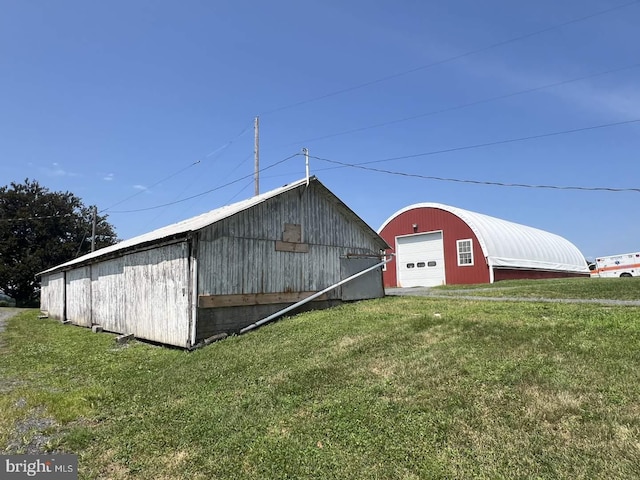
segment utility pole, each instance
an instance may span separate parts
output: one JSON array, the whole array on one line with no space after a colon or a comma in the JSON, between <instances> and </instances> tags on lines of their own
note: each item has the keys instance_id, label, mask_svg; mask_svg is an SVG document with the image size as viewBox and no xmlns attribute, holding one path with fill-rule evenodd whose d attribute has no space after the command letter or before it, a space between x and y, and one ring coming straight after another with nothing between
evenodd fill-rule
<instances>
[{"instance_id":1,"label":"utility pole","mask_svg":"<svg viewBox=\"0 0 640 480\"><path fill-rule=\"evenodd\" d=\"M254 195L259 195L259 116L256 116L254 123L254 182L255 186L254 191Z\"/></svg>"},{"instance_id":2,"label":"utility pole","mask_svg":"<svg viewBox=\"0 0 640 480\"><path fill-rule=\"evenodd\" d=\"M305 161L306 177L307 185L309 185L310 172L309 163L309 153L308 149L306 147L302 148L302 151L305 156Z\"/></svg>"},{"instance_id":3,"label":"utility pole","mask_svg":"<svg viewBox=\"0 0 640 480\"><path fill-rule=\"evenodd\" d=\"M95 238L96 234L97 214L97 207L93 206L92 232L91 247L91 252L95 252Z\"/></svg>"}]
</instances>

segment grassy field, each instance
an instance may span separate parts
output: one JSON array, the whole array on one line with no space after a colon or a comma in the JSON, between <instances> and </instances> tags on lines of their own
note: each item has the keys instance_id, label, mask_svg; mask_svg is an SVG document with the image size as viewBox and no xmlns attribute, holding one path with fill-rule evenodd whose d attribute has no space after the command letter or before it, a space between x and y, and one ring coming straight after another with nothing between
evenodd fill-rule
<instances>
[{"instance_id":1,"label":"grassy field","mask_svg":"<svg viewBox=\"0 0 640 480\"><path fill-rule=\"evenodd\" d=\"M462 300L418 297L389 297L296 316L191 353L135 342L123 347L115 346L113 334L92 334L90 330L38 319L36 311L26 311L8 322L0 355L0 451L28 451L32 448L78 453L81 478L199 479L332 478L348 479L499 478L639 478L640 466L640 307ZM579 291L584 282L557 281L552 290ZM625 279L614 279L612 290L628 288Z\"/></svg>"},{"instance_id":2,"label":"grassy field","mask_svg":"<svg viewBox=\"0 0 640 480\"><path fill-rule=\"evenodd\" d=\"M585 278L563 279L502 281L489 285L483 284L442 286L432 289L440 294L485 296L498 297L549 298L587 299L630 300L640 301L640 276L631 278Z\"/></svg>"}]
</instances>

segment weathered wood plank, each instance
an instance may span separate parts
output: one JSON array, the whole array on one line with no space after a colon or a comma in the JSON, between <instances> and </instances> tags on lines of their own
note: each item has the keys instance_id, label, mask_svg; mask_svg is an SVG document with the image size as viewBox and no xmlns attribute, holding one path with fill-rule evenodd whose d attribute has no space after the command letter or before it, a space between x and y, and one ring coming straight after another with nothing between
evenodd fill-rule
<instances>
[{"instance_id":1,"label":"weathered wood plank","mask_svg":"<svg viewBox=\"0 0 640 480\"><path fill-rule=\"evenodd\" d=\"M302 232L301 225L297 224L285 223L282 241L287 242L294 243L298 243L302 242Z\"/></svg>"},{"instance_id":2,"label":"weathered wood plank","mask_svg":"<svg viewBox=\"0 0 640 480\"><path fill-rule=\"evenodd\" d=\"M295 303L304 299L312 295L317 292L284 292L280 293L245 294L225 295L200 295L198 299L198 308L208 308L231 307L247 305L261 305L283 303ZM315 301L325 300L329 297L325 294L313 300Z\"/></svg>"},{"instance_id":3,"label":"weathered wood plank","mask_svg":"<svg viewBox=\"0 0 640 480\"><path fill-rule=\"evenodd\" d=\"M305 243L300 243L280 241L276 241L275 247L276 251L292 252L297 253L308 253L309 249L309 245Z\"/></svg>"}]
</instances>

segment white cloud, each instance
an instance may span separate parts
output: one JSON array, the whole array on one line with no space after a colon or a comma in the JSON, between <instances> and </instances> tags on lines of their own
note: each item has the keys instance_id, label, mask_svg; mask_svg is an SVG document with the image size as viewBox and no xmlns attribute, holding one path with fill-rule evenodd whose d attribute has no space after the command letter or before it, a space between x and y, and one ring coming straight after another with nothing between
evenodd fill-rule
<instances>
[{"instance_id":1,"label":"white cloud","mask_svg":"<svg viewBox=\"0 0 640 480\"><path fill-rule=\"evenodd\" d=\"M572 89L565 89L553 93L584 108L593 110L599 113L620 115L637 117L640 112L640 95L637 89L622 86L615 89L603 89L592 85L586 84L580 85L576 84Z\"/></svg>"},{"instance_id":2,"label":"white cloud","mask_svg":"<svg viewBox=\"0 0 640 480\"><path fill-rule=\"evenodd\" d=\"M65 170L58 162L53 162L50 167L44 167L40 169L43 173L49 176L56 177L74 177L79 176L79 174Z\"/></svg>"},{"instance_id":3,"label":"white cloud","mask_svg":"<svg viewBox=\"0 0 640 480\"><path fill-rule=\"evenodd\" d=\"M113 173L110 173L103 177L103 180L108 181L112 181L115 177Z\"/></svg>"},{"instance_id":4,"label":"white cloud","mask_svg":"<svg viewBox=\"0 0 640 480\"><path fill-rule=\"evenodd\" d=\"M148 193L150 193L150 192L149 188L143 185L139 184L132 185L134 189Z\"/></svg>"},{"instance_id":5,"label":"white cloud","mask_svg":"<svg viewBox=\"0 0 640 480\"><path fill-rule=\"evenodd\" d=\"M536 94L543 94L555 97L577 108L608 116L630 116L637 117L640 110L640 91L632 84L618 80L618 86L601 86L597 83L616 80L616 72L609 74L597 75L590 79L579 80L562 85L536 90ZM474 74L497 79L504 84L512 87L514 91L533 89L544 86L598 73L598 68L580 73L551 75L534 71L518 71L505 64L486 61L481 62L471 59L467 59L459 63ZM600 71L607 70L600 67Z\"/></svg>"}]
</instances>

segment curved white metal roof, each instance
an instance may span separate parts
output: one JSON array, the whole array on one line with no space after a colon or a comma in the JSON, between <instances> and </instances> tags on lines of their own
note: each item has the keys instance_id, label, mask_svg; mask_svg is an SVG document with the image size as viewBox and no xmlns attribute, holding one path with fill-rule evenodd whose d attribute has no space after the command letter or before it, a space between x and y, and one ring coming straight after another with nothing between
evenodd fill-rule
<instances>
[{"instance_id":1,"label":"curved white metal roof","mask_svg":"<svg viewBox=\"0 0 640 480\"><path fill-rule=\"evenodd\" d=\"M476 235L485 256L489 264L495 267L504 267L551 270L581 273L589 273L585 259L577 247L563 237L538 229L459 208L436 203L417 203L401 209L388 218L378 230L378 234L397 216L409 210L424 208L435 208L449 212L458 217L468 225Z\"/></svg>"}]
</instances>

